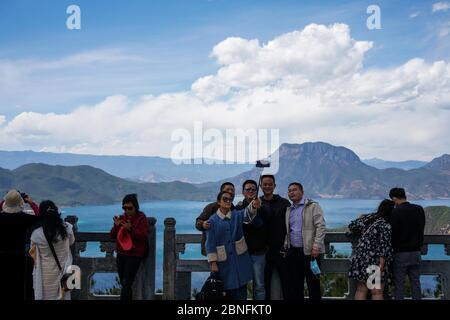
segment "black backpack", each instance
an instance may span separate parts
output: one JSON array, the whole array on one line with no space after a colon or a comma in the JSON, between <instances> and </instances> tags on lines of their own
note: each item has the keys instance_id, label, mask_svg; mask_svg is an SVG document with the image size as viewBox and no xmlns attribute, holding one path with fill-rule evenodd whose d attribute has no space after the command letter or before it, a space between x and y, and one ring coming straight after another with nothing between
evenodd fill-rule
<instances>
[{"instance_id":1,"label":"black backpack","mask_svg":"<svg viewBox=\"0 0 450 320\"><path fill-rule=\"evenodd\" d=\"M216 273L211 273L209 277L207 279L202 287L201 291L197 294L195 298L200 301L217 300L221 300L225 299L225 293L223 289L223 283L218 274Z\"/></svg>"}]
</instances>

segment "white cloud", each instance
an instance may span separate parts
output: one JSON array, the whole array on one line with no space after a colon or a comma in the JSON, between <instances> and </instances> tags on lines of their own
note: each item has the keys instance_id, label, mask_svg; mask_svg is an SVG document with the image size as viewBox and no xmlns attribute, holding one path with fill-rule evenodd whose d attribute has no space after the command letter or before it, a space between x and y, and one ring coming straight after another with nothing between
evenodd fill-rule
<instances>
[{"instance_id":1,"label":"white cloud","mask_svg":"<svg viewBox=\"0 0 450 320\"><path fill-rule=\"evenodd\" d=\"M450 2L437 2L432 5L432 12L435 13L433 12L444 11L448 11L446 10L450 9Z\"/></svg>"},{"instance_id":2,"label":"white cloud","mask_svg":"<svg viewBox=\"0 0 450 320\"><path fill-rule=\"evenodd\" d=\"M43 111L53 110L57 108L64 109L68 105L72 105L77 101L85 101L90 98L109 95L111 91L116 92L123 90L129 92L129 88L138 83L142 83L142 77L148 77L146 73L137 74L136 70L143 70L143 65L148 66L143 58L120 49L98 49L69 55L61 58L45 59L0 59L0 113L12 116L12 110L21 111L28 110Z\"/></svg>"},{"instance_id":3,"label":"white cloud","mask_svg":"<svg viewBox=\"0 0 450 320\"><path fill-rule=\"evenodd\" d=\"M441 38L445 37L450 34L450 21L443 23L439 26L438 34Z\"/></svg>"},{"instance_id":4,"label":"white cloud","mask_svg":"<svg viewBox=\"0 0 450 320\"><path fill-rule=\"evenodd\" d=\"M395 67L374 69L364 68L364 55L372 46L372 42L353 40L348 26L341 24L326 26L312 24L301 30L283 34L262 45L257 39L227 38L213 48L211 55L220 65L217 72L199 79L193 83L191 91L169 93L156 96L143 96L138 102L123 96L112 96L95 105L81 107L65 114L24 112L4 123L0 130L0 149L28 149L65 152L104 154L153 155L170 156L172 147L171 134L176 129L185 128L191 131L195 121L203 121L204 129L215 128L223 131L228 128L279 128L282 142L300 143L307 141L324 141L353 148L362 158L377 157L396 160L415 159L426 160L449 151L450 139L450 63L446 61L427 62L417 57Z\"/></svg>"},{"instance_id":5,"label":"white cloud","mask_svg":"<svg viewBox=\"0 0 450 320\"><path fill-rule=\"evenodd\" d=\"M349 27L344 24L335 24L329 27L321 25L312 24L307 26L302 30L284 34L270 41L266 44L260 45L258 40L247 40L239 38L228 38L214 47L212 55L222 66L214 76L207 76L198 80L192 85L192 89L199 97L210 99L223 96L233 89L243 89L283 82L287 85L300 88L316 83L321 83L347 77L361 69L364 53L372 47L372 42L356 41L350 37Z\"/></svg>"},{"instance_id":6,"label":"white cloud","mask_svg":"<svg viewBox=\"0 0 450 320\"><path fill-rule=\"evenodd\" d=\"M412 13L409 15L410 20L411 19L413 19L419 16L421 13L420 11L417 11Z\"/></svg>"}]
</instances>

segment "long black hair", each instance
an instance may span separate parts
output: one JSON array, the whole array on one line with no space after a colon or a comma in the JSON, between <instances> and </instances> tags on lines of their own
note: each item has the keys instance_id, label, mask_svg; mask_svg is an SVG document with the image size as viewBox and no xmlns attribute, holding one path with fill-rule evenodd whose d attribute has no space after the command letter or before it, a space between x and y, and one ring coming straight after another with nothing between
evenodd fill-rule
<instances>
[{"instance_id":1,"label":"long black hair","mask_svg":"<svg viewBox=\"0 0 450 320\"><path fill-rule=\"evenodd\" d=\"M393 201L388 199L385 199L380 202L376 212L370 216L369 220L370 224L374 222L380 218L384 218L388 223L390 223L391 215L395 205Z\"/></svg>"},{"instance_id":2,"label":"long black hair","mask_svg":"<svg viewBox=\"0 0 450 320\"><path fill-rule=\"evenodd\" d=\"M57 238L59 235L63 241L67 237L67 233L66 228L59 212L58 208L52 200L46 200L41 202L39 206L40 220L39 226L42 227L45 235L49 241L54 242Z\"/></svg>"}]
</instances>

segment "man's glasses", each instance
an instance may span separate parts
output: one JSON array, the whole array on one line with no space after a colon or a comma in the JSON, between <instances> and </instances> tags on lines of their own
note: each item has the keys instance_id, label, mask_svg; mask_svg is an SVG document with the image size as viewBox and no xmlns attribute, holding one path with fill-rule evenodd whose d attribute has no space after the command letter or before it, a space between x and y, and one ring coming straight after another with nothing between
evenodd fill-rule
<instances>
[{"instance_id":1,"label":"man's glasses","mask_svg":"<svg viewBox=\"0 0 450 320\"><path fill-rule=\"evenodd\" d=\"M132 206L122 206L122 209L125 211L131 211L135 208Z\"/></svg>"},{"instance_id":2,"label":"man's glasses","mask_svg":"<svg viewBox=\"0 0 450 320\"><path fill-rule=\"evenodd\" d=\"M230 203L232 200L232 198L227 197L223 197L222 200L223 201L227 203Z\"/></svg>"},{"instance_id":3,"label":"man's glasses","mask_svg":"<svg viewBox=\"0 0 450 320\"><path fill-rule=\"evenodd\" d=\"M256 192L256 188L247 188L243 190L246 192Z\"/></svg>"}]
</instances>

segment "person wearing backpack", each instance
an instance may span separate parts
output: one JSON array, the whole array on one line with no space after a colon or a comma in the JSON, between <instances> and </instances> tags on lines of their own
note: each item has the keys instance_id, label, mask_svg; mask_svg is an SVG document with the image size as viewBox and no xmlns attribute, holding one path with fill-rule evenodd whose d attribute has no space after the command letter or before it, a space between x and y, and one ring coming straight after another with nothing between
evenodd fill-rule
<instances>
[{"instance_id":1,"label":"person wearing backpack","mask_svg":"<svg viewBox=\"0 0 450 320\"><path fill-rule=\"evenodd\" d=\"M61 280L69 266L72 266L72 257L70 247L75 241L72 225L62 220L61 215L56 205L51 200L45 200L39 205L40 219L38 226L33 232L31 236L31 247L34 252L33 286L36 300L70 300L70 292L66 291L61 287Z\"/></svg>"}]
</instances>

